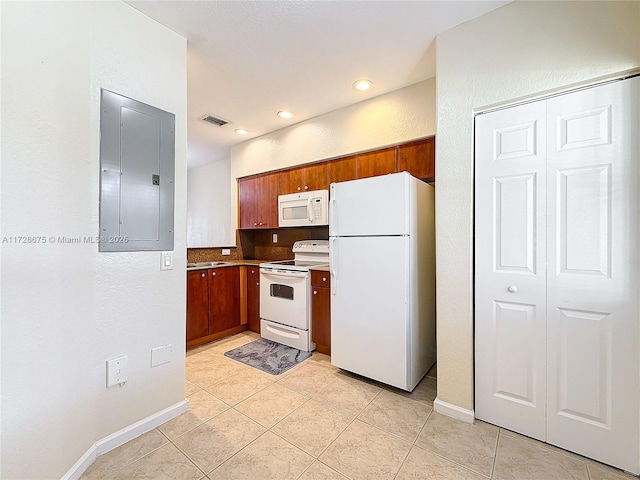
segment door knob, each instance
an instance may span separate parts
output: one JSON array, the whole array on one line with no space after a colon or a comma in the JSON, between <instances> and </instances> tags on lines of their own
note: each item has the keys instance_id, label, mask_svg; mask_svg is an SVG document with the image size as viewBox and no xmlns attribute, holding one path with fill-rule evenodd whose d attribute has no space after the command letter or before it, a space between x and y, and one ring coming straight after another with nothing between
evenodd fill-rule
<instances>
[{"instance_id":1,"label":"door knob","mask_svg":"<svg viewBox=\"0 0 640 480\"><path fill-rule=\"evenodd\" d=\"M204 278L206 274L204 272L203 274L202 272L201 277Z\"/></svg>"},{"instance_id":2,"label":"door knob","mask_svg":"<svg viewBox=\"0 0 640 480\"><path fill-rule=\"evenodd\" d=\"M305 190L309 190L309 188L306 184L304 188Z\"/></svg>"},{"instance_id":3,"label":"door knob","mask_svg":"<svg viewBox=\"0 0 640 480\"><path fill-rule=\"evenodd\" d=\"M510 285L507 290L511 293L517 293L518 290L516 286L514 285Z\"/></svg>"},{"instance_id":4,"label":"door knob","mask_svg":"<svg viewBox=\"0 0 640 480\"><path fill-rule=\"evenodd\" d=\"M301 191L301 187L297 187L297 191Z\"/></svg>"},{"instance_id":5,"label":"door knob","mask_svg":"<svg viewBox=\"0 0 640 480\"><path fill-rule=\"evenodd\" d=\"M313 293L315 296L317 294L317 290L314 290Z\"/></svg>"},{"instance_id":6,"label":"door knob","mask_svg":"<svg viewBox=\"0 0 640 480\"><path fill-rule=\"evenodd\" d=\"M212 271L212 276L215 276L216 274L215 270L213 273Z\"/></svg>"}]
</instances>

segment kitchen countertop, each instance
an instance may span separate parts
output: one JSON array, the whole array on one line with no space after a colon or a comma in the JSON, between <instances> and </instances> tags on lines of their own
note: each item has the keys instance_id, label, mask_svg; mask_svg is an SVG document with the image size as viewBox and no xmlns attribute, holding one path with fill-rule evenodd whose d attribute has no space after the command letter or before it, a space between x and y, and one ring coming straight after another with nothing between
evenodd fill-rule
<instances>
[{"instance_id":1,"label":"kitchen countertop","mask_svg":"<svg viewBox=\"0 0 640 480\"><path fill-rule=\"evenodd\" d=\"M322 265L324 266L310 267L310 270L313 270L330 272L330 266L328 265Z\"/></svg>"},{"instance_id":2,"label":"kitchen countertop","mask_svg":"<svg viewBox=\"0 0 640 480\"><path fill-rule=\"evenodd\" d=\"M187 266L186 270L188 271L205 269L214 268L219 268L235 266L254 266L266 262L266 260L248 259L244 259L240 260L227 260L223 261L201 262L196 262L196 266L191 267Z\"/></svg>"}]
</instances>

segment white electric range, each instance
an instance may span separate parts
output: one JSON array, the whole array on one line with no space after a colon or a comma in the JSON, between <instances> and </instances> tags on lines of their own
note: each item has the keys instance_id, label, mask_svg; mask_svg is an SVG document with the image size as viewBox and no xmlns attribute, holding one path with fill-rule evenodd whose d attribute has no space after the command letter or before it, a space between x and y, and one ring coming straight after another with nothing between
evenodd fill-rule
<instances>
[{"instance_id":1,"label":"white electric range","mask_svg":"<svg viewBox=\"0 0 640 480\"><path fill-rule=\"evenodd\" d=\"M315 349L315 344L311 340L310 304L311 300L311 292L310 271L311 267L329 265L329 240L304 240L293 243L294 260L268 262L260 264L260 297L261 337L305 351L311 351Z\"/></svg>"}]
</instances>

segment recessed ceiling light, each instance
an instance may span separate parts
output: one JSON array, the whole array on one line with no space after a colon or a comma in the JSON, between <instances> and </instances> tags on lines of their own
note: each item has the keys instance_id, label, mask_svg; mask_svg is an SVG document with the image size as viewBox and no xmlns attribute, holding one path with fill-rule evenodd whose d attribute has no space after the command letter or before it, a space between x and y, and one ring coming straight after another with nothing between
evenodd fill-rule
<instances>
[{"instance_id":1,"label":"recessed ceiling light","mask_svg":"<svg viewBox=\"0 0 640 480\"><path fill-rule=\"evenodd\" d=\"M352 88L359 91L365 91L369 89L373 84L374 83L370 80L366 79L360 79L353 83Z\"/></svg>"},{"instance_id":2,"label":"recessed ceiling light","mask_svg":"<svg viewBox=\"0 0 640 480\"><path fill-rule=\"evenodd\" d=\"M279 111L277 114L278 117L285 119L289 119L294 117L294 113L289 111L283 110L284 111Z\"/></svg>"},{"instance_id":3,"label":"recessed ceiling light","mask_svg":"<svg viewBox=\"0 0 640 480\"><path fill-rule=\"evenodd\" d=\"M235 129L234 132L240 135L245 135L249 133L249 131L245 129Z\"/></svg>"}]
</instances>

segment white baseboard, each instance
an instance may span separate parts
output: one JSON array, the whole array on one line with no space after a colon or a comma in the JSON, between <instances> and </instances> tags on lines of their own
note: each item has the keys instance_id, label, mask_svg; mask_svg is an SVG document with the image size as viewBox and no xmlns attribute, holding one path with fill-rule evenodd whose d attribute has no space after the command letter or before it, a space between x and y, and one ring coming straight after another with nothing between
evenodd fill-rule
<instances>
[{"instance_id":1,"label":"white baseboard","mask_svg":"<svg viewBox=\"0 0 640 480\"><path fill-rule=\"evenodd\" d=\"M433 403L435 411L442 414L449 416L467 423L473 423L474 421L475 415L473 410L468 410L452 404L442 401L438 398L436 398Z\"/></svg>"},{"instance_id":2,"label":"white baseboard","mask_svg":"<svg viewBox=\"0 0 640 480\"><path fill-rule=\"evenodd\" d=\"M87 469L95 460L98 456L108 452L176 417L189 410L189 403L186 399L122 429L95 442L62 478L62 480L78 480Z\"/></svg>"}]
</instances>

